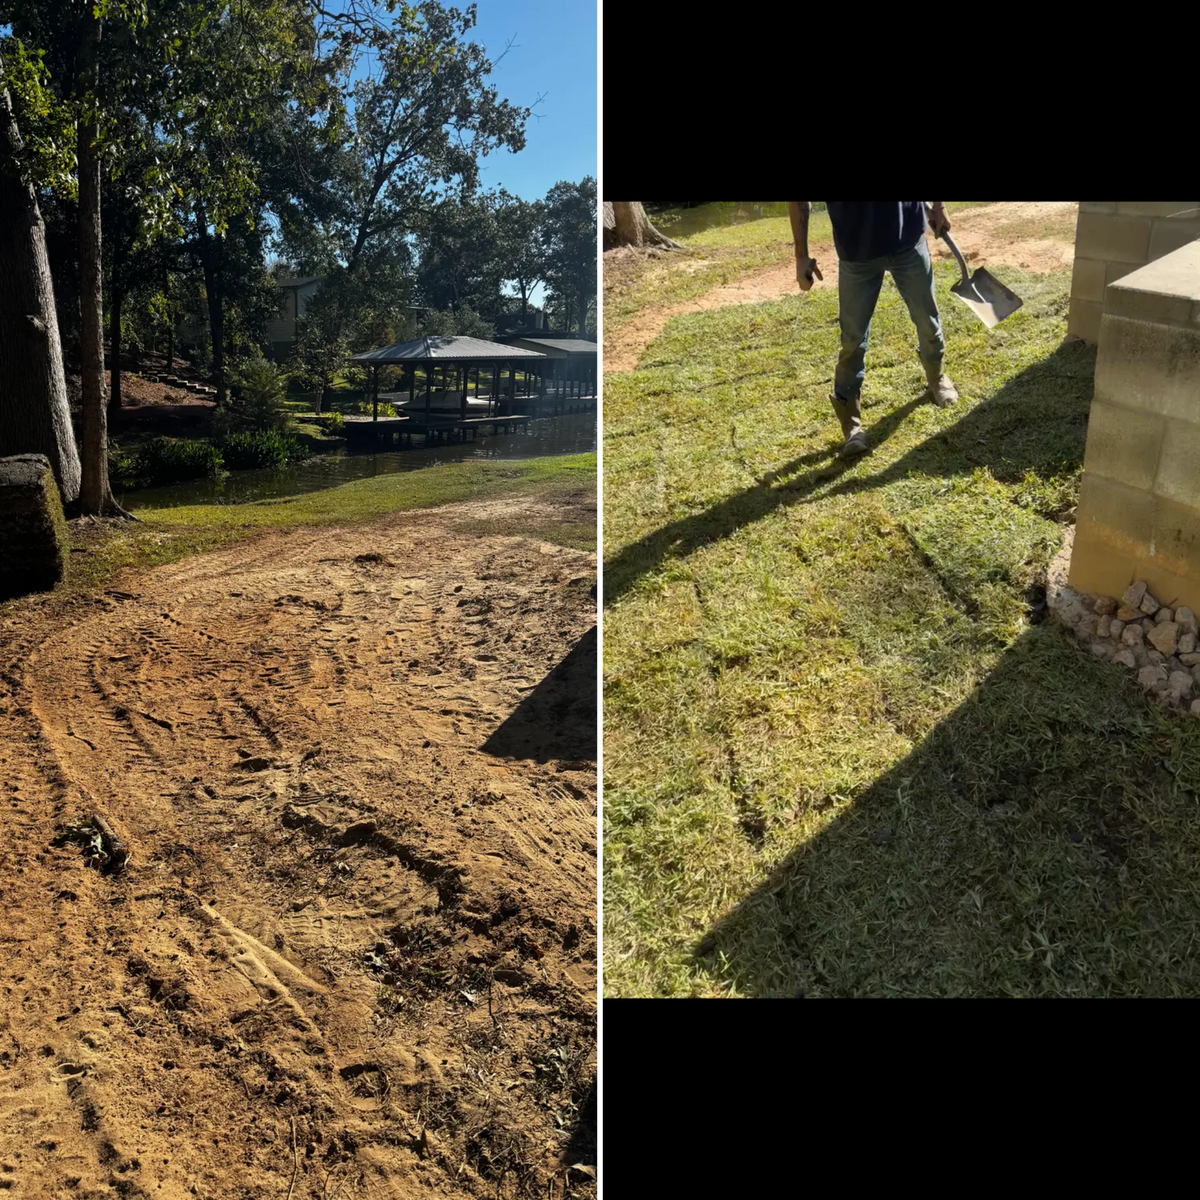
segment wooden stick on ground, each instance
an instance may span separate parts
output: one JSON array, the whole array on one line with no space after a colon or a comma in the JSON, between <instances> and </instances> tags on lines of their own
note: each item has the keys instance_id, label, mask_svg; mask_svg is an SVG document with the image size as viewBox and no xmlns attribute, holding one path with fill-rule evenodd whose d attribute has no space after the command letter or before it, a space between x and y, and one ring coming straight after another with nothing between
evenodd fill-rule
<instances>
[{"instance_id":1,"label":"wooden stick on ground","mask_svg":"<svg viewBox=\"0 0 1200 1200\"><path fill-rule=\"evenodd\" d=\"M296 1140L295 1120L293 1115L290 1119L293 1157L294 1162L293 1173L286 1200L291 1200L298 1171L298 1160Z\"/></svg>"}]
</instances>

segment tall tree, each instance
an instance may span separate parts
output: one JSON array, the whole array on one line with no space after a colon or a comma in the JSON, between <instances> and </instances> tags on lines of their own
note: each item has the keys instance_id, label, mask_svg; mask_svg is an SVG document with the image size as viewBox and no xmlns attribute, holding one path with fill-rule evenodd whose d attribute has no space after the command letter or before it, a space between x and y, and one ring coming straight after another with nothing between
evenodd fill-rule
<instances>
[{"instance_id":1,"label":"tall tree","mask_svg":"<svg viewBox=\"0 0 1200 1200\"><path fill-rule=\"evenodd\" d=\"M64 502L77 500L80 486L80 464L69 412L54 296L45 244L44 226L34 189L24 164L24 149L7 87L0 85L0 213L5 214L0 223L0 456L29 452L44 453L50 462ZM0 80L5 70L0 58Z\"/></svg>"},{"instance_id":2,"label":"tall tree","mask_svg":"<svg viewBox=\"0 0 1200 1200\"><path fill-rule=\"evenodd\" d=\"M544 283L547 265L540 234L545 221L545 206L543 201L529 202L500 190L500 205L496 214L498 228L499 252L505 278L515 285L520 302L522 322L527 319L530 295L539 283Z\"/></svg>"},{"instance_id":3,"label":"tall tree","mask_svg":"<svg viewBox=\"0 0 1200 1200\"><path fill-rule=\"evenodd\" d=\"M79 204L80 277L82 384L82 475L79 504L84 513L110 515L123 512L113 498L108 478L107 429L103 340L100 151L98 131L99 82L98 53L102 28L101 19L92 8L91 0L86 0L80 19L82 48L78 93L80 108L77 148Z\"/></svg>"},{"instance_id":4,"label":"tall tree","mask_svg":"<svg viewBox=\"0 0 1200 1200\"><path fill-rule=\"evenodd\" d=\"M588 315L594 308L596 293L597 218L595 178L588 176L578 183L558 182L546 195L543 228L543 245L547 266L547 276L551 290L559 299L561 308L566 311L568 329L575 325L582 336L586 332Z\"/></svg>"}]
</instances>

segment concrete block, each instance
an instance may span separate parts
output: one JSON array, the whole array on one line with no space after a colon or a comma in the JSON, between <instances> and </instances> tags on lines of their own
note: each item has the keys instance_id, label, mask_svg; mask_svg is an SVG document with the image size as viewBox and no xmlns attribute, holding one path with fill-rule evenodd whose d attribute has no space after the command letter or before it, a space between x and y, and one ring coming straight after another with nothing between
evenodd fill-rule
<instances>
[{"instance_id":1,"label":"concrete block","mask_svg":"<svg viewBox=\"0 0 1200 1200\"><path fill-rule=\"evenodd\" d=\"M1194 240L1168 254L1128 272L1124 281L1124 286L1135 290L1165 295L1187 296L1194 300L1200 300L1200 242Z\"/></svg>"},{"instance_id":2,"label":"concrete block","mask_svg":"<svg viewBox=\"0 0 1200 1200\"><path fill-rule=\"evenodd\" d=\"M1139 264L1108 262L1106 266L1105 281L1107 285L1121 279L1134 271L1138 269Z\"/></svg>"},{"instance_id":3,"label":"concrete block","mask_svg":"<svg viewBox=\"0 0 1200 1200\"><path fill-rule=\"evenodd\" d=\"M1118 554L1131 558L1142 556L1152 537L1155 505L1153 496L1149 493L1085 472L1081 485L1077 514L1077 537L1085 530L1108 543Z\"/></svg>"},{"instance_id":4,"label":"concrete block","mask_svg":"<svg viewBox=\"0 0 1200 1200\"><path fill-rule=\"evenodd\" d=\"M1200 216L1200 201L1194 202L1116 202L1116 212L1120 215L1170 218L1178 214L1186 213L1190 216Z\"/></svg>"},{"instance_id":5,"label":"concrete block","mask_svg":"<svg viewBox=\"0 0 1200 1200\"><path fill-rule=\"evenodd\" d=\"M1193 301L1187 296L1165 295L1122 287L1114 287L1105 291L1105 312L1117 316L1126 316L1145 321L1184 325L1188 323Z\"/></svg>"},{"instance_id":6,"label":"concrete block","mask_svg":"<svg viewBox=\"0 0 1200 1200\"><path fill-rule=\"evenodd\" d=\"M1153 530L1147 556L1159 567L1182 578L1196 577L1200 581L1200 496L1189 503L1181 503L1162 496L1155 496ZM1169 597L1161 597L1164 603L1170 603Z\"/></svg>"},{"instance_id":7,"label":"concrete block","mask_svg":"<svg viewBox=\"0 0 1200 1200\"><path fill-rule=\"evenodd\" d=\"M1140 490L1150 490L1155 478L1165 421L1157 414L1094 400L1091 406L1088 426L1084 470Z\"/></svg>"},{"instance_id":8,"label":"concrete block","mask_svg":"<svg viewBox=\"0 0 1200 1200\"><path fill-rule=\"evenodd\" d=\"M6 598L34 591L50 590L62 579L69 547L69 534L64 517L59 493L48 459L39 453L0 458L0 597Z\"/></svg>"},{"instance_id":9,"label":"concrete block","mask_svg":"<svg viewBox=\"0 0 1200 1200\"><path fill-rule=\"evenodd\" d=\"M1200 395L1200 376L1198 376L1197 388L1193 402L1196 409L1196 422L1175 419L1166 421L1157 469L1152 487L1155 494L1185 504L1200 506L1200 422Z\"/></svg>"},{"instance_id":10,"label":"concrete block","mask_svg":"<svg viewBox=\"0 0 1200 1200\"><path fill-rule=\"evenodd\" d=\"M1150 261L1156 260L1200 238L1200 217L1192 219L1169 220L1155 219L1152 224L1148 256Z\"/></svg>"},{"instance_id":11,"label":"concrete block","mask_svg":"<svg viewBox=\"0 0 1200 1200\"><path fill-rule=\"evenodd\" d=\"M1096 344L1099 340L1103 303L1073 298L1070 303L1068 322L1068 332L1081 338L1089 343Z\"/></svg>"},{"instance_id":12,"label":"concrete block","mask_svg":"<svg viewBox=\"0 0 1200 1200\"><path fill-rule=\"evenodd\" d=\"M1156 324L1105 313L1102 317L1095 380L1096 399L1130 408L1138 408L1187 421L1200 421L1200 329Z\"/></svg>"},{"instance_id":13,"label":"concrete block","mask_svg":"<svg viewBox=\"0 0 1200 1200\"><path fill-rule=\"evenodd\" d=\"M1074 261L1072 276L1071 297L1091 301L1103 302L1106 282L1106 263L1097 259L1086 259L1077 257Z\"/></svg>"},{"instance_id":14,"label":"concrete block","mask_svg":"<svg viewBox=\"0 0 1200 1200\"><path fill-rule=\"evenodd\" d=\"M1078 212L1099 213L1114 213L1116 210L1116 202L1079 202Z\"/></svg>"},{"instance_id":15,"label":"concrete block","mask_svg":"<svg viewBox=\"0 0 1200 1200\"><path fill-rule=\"evenodd\" d=\"M1069 569L1069 585L1077 591L1102 594L1119 594L1134 579L1138 560L1137 556L1118 552L1092 529L1080 526L1076 532Z\"/></svg>"},{"instance_id":16,"label":"concrete block","mask_svg":"<svg viewBox=\"0 0 1200 1200\"><path fill-rule=\"evenodd\" d=\"M1078 215L1076 246L1076 254L1083 257L1142 264L1147 262L1151 227L1150 219L1142 217L1124 217L1100 213L1082 213Z\"/></svg>"}]
</instances>

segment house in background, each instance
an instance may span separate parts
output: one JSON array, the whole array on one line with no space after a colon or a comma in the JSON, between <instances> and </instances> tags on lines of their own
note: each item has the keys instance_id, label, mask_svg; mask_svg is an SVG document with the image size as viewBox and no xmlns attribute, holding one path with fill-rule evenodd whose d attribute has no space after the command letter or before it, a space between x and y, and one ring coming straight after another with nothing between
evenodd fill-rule
<instances>
[{"instance_id":1,"label":"house in background","mask_svg":"<svg viewBox=\"0 0 1200 1200\"><path fill-rule=\"evenodd\" d=\"M270 355L276 362L281 362L291 355L299 336L299 323L304 317L308 304L324 281L324 276L298 278L282 277L277 280L282 299L281 315L269 323L267 332Z\"/></svg>"}]
</instances>

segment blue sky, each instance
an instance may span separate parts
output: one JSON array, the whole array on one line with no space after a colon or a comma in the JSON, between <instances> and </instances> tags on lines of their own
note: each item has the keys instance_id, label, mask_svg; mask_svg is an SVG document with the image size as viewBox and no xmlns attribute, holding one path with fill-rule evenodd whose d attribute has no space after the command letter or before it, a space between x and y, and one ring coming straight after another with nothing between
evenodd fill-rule
<instances>
[{"instance_id":1,"label":"blue sky","mask_svg":"<svg viewBox=\"0 0 1200 1200\"><path fill-rule=\"evenodd\" d=\"M541 199L557 181L579 181L588 175L597 176L597 4L589 0L479 0L476 27L466 36L485 47L493 63L504 54L488 79L502 97L519 106L532 107L539 96L544 96L526 125L526 147L521 153L497 152L480 160L481 187L489 190L501 187L526 200ZM463 0L441 0L448 7L467 8ZM359 69L364 74L374 65L368 53ZM503 54L511 38L513 47Z\"/></svg>"},{"instance_id":2,"label":"blue sky","mask_svg":"<svg viewBox=\"0 0 1200 1200\"><path fill-rule=\"evenodd\" d=\"M518 154L503 153L489 156L481 162L483 187L503 187L527 200L540 198L559 180L578 181L597 172L597 4L591 0L481 0L477 25L471 36L497 58L510 37L516 36L515 44L491 76L501 95L516 104L531 105L539 94L546 97L528 123L526 149Z\"/></svg>"}]
</instances>

